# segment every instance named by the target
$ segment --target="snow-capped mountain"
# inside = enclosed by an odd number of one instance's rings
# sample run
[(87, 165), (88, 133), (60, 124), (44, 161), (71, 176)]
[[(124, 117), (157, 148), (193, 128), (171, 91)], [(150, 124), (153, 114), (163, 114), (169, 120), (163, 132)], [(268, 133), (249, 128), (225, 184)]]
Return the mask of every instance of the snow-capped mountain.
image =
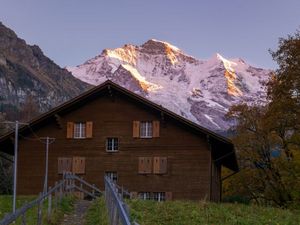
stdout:
[(140, 46), (130, 45), (126, 45), (121, 48), (113, 49), (106, 49), (99, 55), (87, 61), (83, 64), (75, 67), (66, 67), (75, 77), (93, 85), (98, 85), (109, 79), (118, 84), (157, 103), (170, 110), (180, 115), (209, 129), (222, 132), (228, 129), (232, 123), (225, 119), (225, 115), (231, 105), (241, 102), (251, 103), (256, 102), (261, 103), (265, 102), (266, 92), (263, 84), (268, 80), (271, 71), (251, 66), (247, 64), (241, 59), (226, 59), (219, 54), (216, 54), (211, 58), (207, 60), (200, 60), (186, 54), (178, 48), (166, 42), (156, 40), (152, 39)]

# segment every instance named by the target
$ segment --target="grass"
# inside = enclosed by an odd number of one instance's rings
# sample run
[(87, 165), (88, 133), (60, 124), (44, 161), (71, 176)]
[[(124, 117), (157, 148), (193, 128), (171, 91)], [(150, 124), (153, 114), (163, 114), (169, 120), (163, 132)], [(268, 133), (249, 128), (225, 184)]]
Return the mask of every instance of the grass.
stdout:
[[(72, 211), (73, 209), (74, 198), (72, 197), (66, 197), (62, 199), (62, 204), (58, 206), (58, 208), (52, 211), (52, 215), (50, 221), (47, 221), (47, 210), (48, 204), (46, 200), (45, 203), (44, 201), (42, 214), (43, 218), (43, 224), (46, 225), (53, 225), (58, 224), (59, 220), (63, 217), (63, 215)], [(0, 196), (0, 220), (3, 219), (6, 214), (12, 212), (12, 196)], [(34, 207), (27, 211), (26, 216), (26, 221), (28, 225), (32, 225), (36, 224), (37, 220), (37, 207)], [(17, 208), (21, 207), (25, 204), (35, 199), (38, 196), (19, 196), (16, 202)], [(21, 218), (18, 218), (15, 224), (17, 225), (21, 224)]]
[(213, 203), (180, 201), (166, 202), (143, 201), (139, 200), (131, 200), (129, 202), (131, 215), (131, 219), (136, 221), (141, 225), (197, 225), (201, 224), (206, 225), (257, 225), (300, 225), (300, 212), (267, 207), (261, 207), (253, 205), (233, 204), (224, 203), (220, 204)]
[(101, 197), (95, 200), (94, 201), (88, 210), (85, 218), (86, 220), (86, 224), (84, 225), (109, 225), (107, 210), (105, 205), (104, 198), (105, 197)]

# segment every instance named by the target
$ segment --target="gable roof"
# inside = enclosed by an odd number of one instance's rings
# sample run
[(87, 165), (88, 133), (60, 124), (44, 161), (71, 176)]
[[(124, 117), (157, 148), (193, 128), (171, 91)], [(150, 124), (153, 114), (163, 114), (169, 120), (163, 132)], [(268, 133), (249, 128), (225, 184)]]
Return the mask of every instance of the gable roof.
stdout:
[[(38, 116), (30, 121), (29, 122), (29, 126), (23, 126), (19, 128), (19, 133), (25, 132), (34, 127), (42, 123), (46, 120), (55, 116), (59, 113), (69, 110), (73, 106), (81, 102), (85, 102), (92, 97), (102, 92), (107, 90), (110, 94), (113, 89), (144, 105), (145, 105), (166, 115), (184, 125), (189, 127), (197, 132), (208, 135), (207, 136), (208, 141), (212, 143), (213, 146), (222, 146), (222, 148), (212, 150), (216, 151), (214, 155), (216, 155), (216, 160), (221, 159), (222, 156), (222, 164), (228, 168), (238, 172), (238, 166), (234, 146), (231, 140), (222, 136), (203, 127), (157, 104), (147, 99), (124, 88), (109, 80), (107, 81), (62, 104), (54, 108), (49, 111)], [(0, 151), (5, 152), (12, 155), (13, 153), (11, 146), (9, 148), (9, 143), (14, 136), (14, 132), (10, 132), (0, 137)]]

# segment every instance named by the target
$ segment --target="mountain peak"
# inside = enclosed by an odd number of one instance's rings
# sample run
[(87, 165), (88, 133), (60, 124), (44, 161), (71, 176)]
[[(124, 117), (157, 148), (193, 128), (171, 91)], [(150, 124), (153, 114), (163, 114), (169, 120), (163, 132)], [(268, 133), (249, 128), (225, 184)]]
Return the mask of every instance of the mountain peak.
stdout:
[(163, 41), (162, 41), (155, 39), (151, 39), (149, 40), (140, 46), (149, 53), (154, 53), (161, 54), (165, 53), (167, 51), (171, 51), (175, 53), (176, 52), (181, 52), (181, 50), (175, 46), (170, 44), (170, 43)]
[(111, 77), (115, 82), (128, 89), (144, 96), (176, 113), (213, 130), (225, 130), (230, 126), (229, 122), (225, 120), (225, 115), (231, 105), (235, 104), (241, 101), (249, 103), (256, 100), (261, 99), (264, 101), (266, 93), (262, 87), (262, 83), (268, 79), (269, 70), (260, 70), (250, 66), (240, 61), (227, 59), (217, 52), (210, 60), (200, 60), (185, 54), (178, 48), (172, 45), (167, 42), (154, 39), (150, 39), (140, 46), (132, 45), (126, 45), (120, 48), (112, 49), (107, 49), (104, 54), (97, 58), (89, 60), (89, 62), (73, 68), (67, 68), (75, 77), (94, 85), (101, 84)]

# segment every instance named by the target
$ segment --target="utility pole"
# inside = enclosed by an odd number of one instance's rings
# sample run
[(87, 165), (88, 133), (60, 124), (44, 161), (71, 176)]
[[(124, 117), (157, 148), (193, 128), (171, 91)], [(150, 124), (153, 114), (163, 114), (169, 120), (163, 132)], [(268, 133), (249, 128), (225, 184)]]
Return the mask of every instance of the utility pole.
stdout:
[(14, 169), (13, 186), (13, 213), (15, 213), (16, 209), (16, 200), (17, 182), (17, 170), (18, 152), (18, 135), (19, 125), (28, 125), (28, 123), (22, 123), (18, 121), (13, 122), (9, 122), (10, 121), (6, 122), (2, 122), (2, 123), (9, 124), (15, 124), (15, 129), (14, 152)]
[(45, 137), (40, 138), (41, 142), (42, 140), (46, 140), (45, 145), (46, 143), (46, 153), (45, 168), (45, 172), (44, 183), (43, 192), (45, 193), (47, 192), (48, 184), (48, 170), (49, 154), (49, 145), (53, 143), (55, 140), (55, 138)]

